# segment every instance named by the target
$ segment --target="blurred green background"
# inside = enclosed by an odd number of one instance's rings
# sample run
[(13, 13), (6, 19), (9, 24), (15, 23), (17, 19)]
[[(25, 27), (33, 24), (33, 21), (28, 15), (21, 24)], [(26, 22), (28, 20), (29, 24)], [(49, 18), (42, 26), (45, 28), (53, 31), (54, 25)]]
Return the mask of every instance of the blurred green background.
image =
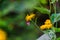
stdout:
[[(25, 19), (26, 15), (32, 12), (36, 14), (36, 17), (38, 17), (38, 22), (37, 20), (38, 24), (37, 22), (38, 25), (42, 25), (45, 20), (50, 17), (46, 15), (49, 13), (49, 9), (48, 11), (50, 4), (49, 6), (49, 1), (47, 0), (0, 0), (0, 29), (6, 30), (4, 31), (7, 32), (7, 40), (36, 40), (39, 36), (43, 34), (43, 33), (40, 32), (40, 31), (36, 29), (35, 25), (32, 24), (34, 23), (30, 23), (29, 27), (26, 23), (26, 20)], [(39, 18), (40, 16), (45, 15), (45, 13), (47, 18), (44, 18), (41, 20)], [(60, 12), (60, 10), (58, 9), (60, 6), (58, 5), (57, 6), (57, 12)], [(57, 4), (59, 4), (60, 4), (59, 2), (60, 2), (60, 0)], [(52, 9), (52, 14), (54, 12)], [(44, 14), (39, 14), (39, 13), (43, 13)], [(39, 8), (40, 6), (42, 8)], [(60, 32), (60, 30), (57, 31)], [(37, 6), (38, 8), (36, 8)], [(44, 19), (44, 21), (42, 20)], [(36, 11), (36, 9), (37, 9), (37, 10)], [(39, 11), (38, 12), (38, 10), (39, 10)], [(40, 21), (39, 22), (39, 20), (40, 20)], [(57, 30), (57, 29), (56, 28), (56, 30)]]

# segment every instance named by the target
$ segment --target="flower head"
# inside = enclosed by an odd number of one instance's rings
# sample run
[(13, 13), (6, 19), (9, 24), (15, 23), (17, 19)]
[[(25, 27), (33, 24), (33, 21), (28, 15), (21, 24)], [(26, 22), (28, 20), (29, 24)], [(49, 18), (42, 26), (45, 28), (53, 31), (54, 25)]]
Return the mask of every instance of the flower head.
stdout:
[(31, 13), (33, 14), (27, 15), (25, 19), (27, 20), (25, 21), (29, 21), (33, 19), (31, 18), (34, 18), (35, 14)]
[(35, 14), (31, 13), (30, 16), (32, 18), (36, 17), (35, 16)]
[(52, 24), (48, 24), (50, 25), (47, 25), (47, 29), (50, 29), (52, 26)]
[(45, 22), (46, 26), (47, 25), (51, 24), (51, 22), (48, 18)]
[(26, 21), (32, 20), (31, 19), (31, 18), (28, 14), (25, 19), (26, 19)]
[(41, 25), (43, 26), (40, 26), (41, 31), (42, 30), (46, 29), (46, 25)]
[(48, 29), (50, 29), (52, 26), (51, 22), (48, 18), (45, 22), (45, 24), (41, 26), (40, 27), (41, 30)]
[(1, 29), (0, 30), (0, 40), (6, 40), (6, 32)]

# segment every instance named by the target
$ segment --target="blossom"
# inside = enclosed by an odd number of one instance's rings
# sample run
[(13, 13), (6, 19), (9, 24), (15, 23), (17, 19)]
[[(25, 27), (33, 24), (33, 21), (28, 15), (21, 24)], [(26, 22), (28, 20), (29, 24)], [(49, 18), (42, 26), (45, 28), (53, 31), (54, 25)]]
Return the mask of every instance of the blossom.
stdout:
[(6, 40), (6, 32), (1, 29), (0, 30), (0, 40)]
[(45, 22), (45, 25), (47, 25), (51, 24), (51, 22), (48, 18)]
[(52, 24), (48, 24), (50, 25), (47, 25), (47, 29), (50, 29), (52, 26)]
[(51, 22), (48, 18), (45, 22), (45, 24), (40, 26), (41, 31), (42, 30), (46, 29), (50, 29), (52, 26)]
[(40, 26), (41, 31), (42, 30), (46, 29), (46, 25), (41, 25), (43, 26)]
[(31, 13), (30, 16), (32, 18), (36, 17), (35, 16), (35, 14)]
[(35, 14), (31, 13), (29, 16), (27, 13), (26, 19), (25, 17), (26, 21), (28, 21), (33, 20), (31, 19), (35, 17)]

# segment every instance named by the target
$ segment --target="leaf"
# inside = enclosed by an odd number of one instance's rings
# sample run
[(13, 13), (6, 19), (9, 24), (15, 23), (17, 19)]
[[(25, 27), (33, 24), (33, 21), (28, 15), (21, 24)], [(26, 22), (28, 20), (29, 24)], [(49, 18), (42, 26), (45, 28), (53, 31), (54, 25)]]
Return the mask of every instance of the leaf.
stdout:
[[(58, 14), (52, 14), (50, 17), (51, 21), (53, 24), (58, 21), (60, 20), (60, 13), (56, 13)], [(55, 16), (56, 16), (56, 17), (55, 18)]]
[(41, 2), (39, 3), (46, 4), (47, 4), (47, 0), (38, 0)]
[(60, 32), (60, 28), (54, 28), (56, 32)]
[(54, 24), (55, 21), (54, 20), (55, 17), (53, 13), (50, 17), (51, 22)]
[(57, 40), (60, 40), (60, 37), (58, 37)]
[(50, 10), (46, 9), (48, 8), (40, 7), (35, 7), (35, 9), (36, 9), (43, 14), (50, 14)]

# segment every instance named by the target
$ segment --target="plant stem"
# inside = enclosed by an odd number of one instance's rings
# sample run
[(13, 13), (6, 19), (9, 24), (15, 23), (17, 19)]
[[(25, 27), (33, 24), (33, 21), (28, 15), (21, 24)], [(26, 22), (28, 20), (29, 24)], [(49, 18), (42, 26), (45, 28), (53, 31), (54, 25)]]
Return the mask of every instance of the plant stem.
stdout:
[(49, 0), (50, 10), (49, 17), (50, 19), (51, 8), (51, 4), (50, 0)]
[[(56, 20), (56, 15), (57, 17), (56, 12), (56, 1), (53, 5), (54, 8), (55, 18), (54, 20)], [(56, 40), (56, 36), (55, 35), (54, 40)], [(56, 29), (57, 27), (57, 21), (56, 23)]]
[[(55, 16), (55, 21), (57, 16), (56, 13), (56, 4), (57, 3), (53, 4)], [(57, 21), (56, 23), (56, 29), (57, 27)]]
[(34, 24), (37, 29), (38, 30), (43, 33), (45, 33), (41, 30), (40, 29), (39, 27), (35, 22), (31, 21), (33, 24), (33, 26)]
[[(54, 7), (55, 18), (56, 18), (56, 3), (55, 4), (53, 3), (53, 7)], [(50, 13), (51, 13), (51, 0), (49, 0), (49, 4), (50, 4)], [(56, 36), (54, 36), (54, 39), (51, 40), (56, 40)], [(53, 30), (55, 34), (55, 31), (54, 28), (52, 27)], [(56, 27), (57, 27), (57, 22), (56, 22)], [(49, 14), (49, 17), (50, 17), (50, 14)], [(53, 19), (56, 20), (56, 19)], [(51, 18), (50, 18), (51, 19)]]
[[(51, 14), (51, 0), (49, 0), (50, 10), (50, 12)], [(53, 31), (55, 32), (54, 28), (52, 27)], [(51, 20), (50, 15), (49, 13), (49, 17)], [(53, 26), (53, 24), (51, 25)]]

